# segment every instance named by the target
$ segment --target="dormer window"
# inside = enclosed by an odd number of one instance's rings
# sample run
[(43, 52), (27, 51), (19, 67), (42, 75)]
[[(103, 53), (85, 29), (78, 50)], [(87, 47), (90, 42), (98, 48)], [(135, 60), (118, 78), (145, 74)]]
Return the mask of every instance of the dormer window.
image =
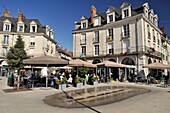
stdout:
[(127, 9), (125, 10), (124, 11), (124, 16), (125, 18), (129, 16), (129, 10)]
[(120, 9), (121, 8), (122, 19), (129, 17), (131, 17), (131, 13), (132, 9), (131, 4), (127, 2), (125, 2), (121, 5)]
[(84, 29), (88, 27), (88, 19), (84, 16), (82, 16), (81, 20), (80, 18), (81, 24), (81, 29)]
[(32, 32), (35, 32), (35, 26), (32, 26)]
[(4, 31), (10, 31), (10, 29), (11, 25), (9, 24), (5, 24), (4, 26), (4, 28), (5, 26)]
[(94, 26), (98, 26), (99, 24), (99, 19), (97, 17), (94, 21)]
[(10, 30), (10, 25), (5, 25), (5, 30), (8, 31)]
[(24, 24), (21, 20), (19, 23), (18, 21), (17, 30), (19, 32), (24, 32)]
[(110, 7), (107, 11), (106, 13), (107, 15), (107, 23), (110, 23), (115, 21), (115, 8), (114, 7)]
[(83, 28), (86, 28), (86, 22), (83, 22)]
[(113, 15), (109, 15), (109, 22), (113, 22)]
[(19, 27), (19, 31), (23, 31), (23, 26), (21, 24)]
[(11, 23), (8, 19), (2, 22), (4, 23), (3, 27), (3, 31), (11, 31)]
[(37, 25), (33, 20), (30, 24), (30, 32), (35, 33), (37, 32)]

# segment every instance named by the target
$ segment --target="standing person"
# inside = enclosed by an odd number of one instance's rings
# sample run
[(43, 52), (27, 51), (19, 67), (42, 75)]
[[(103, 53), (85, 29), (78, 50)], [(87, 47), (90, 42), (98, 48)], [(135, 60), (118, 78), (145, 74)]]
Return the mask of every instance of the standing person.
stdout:
[(167, 87), (168, 87), (169, 75), (165, 75), (167, 76), (164, 76), (164, 86)]
[(10, 71), (8, 75), (8, 85), (10, 86), (14, 86), (14, 75), (13, 71)]

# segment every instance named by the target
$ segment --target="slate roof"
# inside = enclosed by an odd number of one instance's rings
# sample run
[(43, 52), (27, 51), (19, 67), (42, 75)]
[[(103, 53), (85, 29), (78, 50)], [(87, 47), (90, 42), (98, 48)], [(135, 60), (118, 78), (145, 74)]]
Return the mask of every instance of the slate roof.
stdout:
[[(45, 33), (45, 26), (44, 26), (40, 23), (38, 19), (23, 19), (22, 21), (25, 25), (24, 33), (25, 31), (25, 33), (29, 33), (30, 31), (30, 24), (33, 20), (37, 25), (37, 29), (38, 27), (37, 32), (40, 33)], [(3, 31), (3, 20), (4, 22), (7, 18), (11, 23), (12, 24), (11, 27), (11, 32), (17, 32), (17, 26), (18, 18), (11, 17), (7, 17), (1, 16), (0, 19), (0, 31)]]
[[(133, 17), (134, 16), (140, 14), (144, 12), (144, 8), (145, 7), (142, 6), (138, 7), (134, 9), (130, 8), (132, 9), (131, 13)], [(107, 24), (107, 16), (106, 12), (97, 12), (97, 15), (100, 16), (101, 16), (101, 26)], [(120, 8), (116, 8), (114, 9), (115, 13), (115, 21), (123, 20), (122, 19), (122, 14), (121, 9), (122, 11), (121, 6)], [(89, 18), (88, 19), (89, 24), (87, 25), (89, 25), (87, 29), (93, 28), (98, 26), (93, 26), (93, 23), (91, 23), (91, 17)], [(126, 2), (124, 2), (122, 6), (125, 7), (131, 5), (130, 3)], [(81, 27), (80, 27), (77, 29), (73, 31), (80, 30), (81, 30)]]

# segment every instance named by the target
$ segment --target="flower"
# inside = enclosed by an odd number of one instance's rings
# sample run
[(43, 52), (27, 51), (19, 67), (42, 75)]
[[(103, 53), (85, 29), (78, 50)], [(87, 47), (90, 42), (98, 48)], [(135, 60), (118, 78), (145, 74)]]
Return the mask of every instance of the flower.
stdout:
[(126, 55), (128, 55), (128, 52), (123, 53)]
[(62, 84), (62, 80), (56, 80), (56, 84), (61, 85)]
[(99, 77), (97, 76), (94, 76), (90, 79), (94, 82), (95, 81), (98, 81)]

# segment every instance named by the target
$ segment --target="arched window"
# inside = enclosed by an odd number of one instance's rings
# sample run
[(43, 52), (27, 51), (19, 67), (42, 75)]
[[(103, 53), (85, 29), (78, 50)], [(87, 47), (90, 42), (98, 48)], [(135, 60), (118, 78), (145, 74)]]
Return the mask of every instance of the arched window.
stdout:
[(95, 64), (100, 63), (102, 62), (98, 59), (94, 59), (96, 60), (93, 60), (92, 64)]
[(125, 58), (124, 60), (123, 58), (122, 64), (131, 65), (135, 65), (135, 62), (130, 58)]
[(149, 57), (148, 62), (149, 65), (150, 63), (151, 65), (152, 61)]
[(109, 61), (113, 62), (117, 62), (116, 61), (115, 59), (109, 59)]

